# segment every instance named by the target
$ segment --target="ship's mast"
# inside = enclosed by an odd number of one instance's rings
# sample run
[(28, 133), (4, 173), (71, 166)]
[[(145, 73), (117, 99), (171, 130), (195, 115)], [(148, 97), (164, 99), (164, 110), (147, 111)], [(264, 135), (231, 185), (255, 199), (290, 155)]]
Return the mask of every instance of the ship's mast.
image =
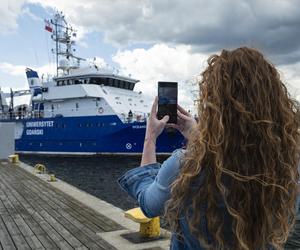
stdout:
[[(74, 45), (75, 47), (75, 42), (73, 38), (76, 37), (76, 31), (72, 27), (72, 26), (68, 24), (62, 12), (56, 12), (53, 19), (50, 20), (50, 22), (54, 27), (54, 31), (53, 29), (51, 37), (55, 44), (55, 51), (51, 50), (56, 54), (56, 71), (57, 77), (59, 74), (59, 70), (62, 70), (63, 74), (69, 74), (70, 69), (79, 68), (80, 64), (80, 61), (85, 60), (85, 59), (78, 57), (73, 54), (75, 52)], [(62, 61), (59, 60), (62, 59)]]
[(14, 108), (14, 94), (12, 88), (10, 88), (10, 107), (12, 111)]
[(4, 109), (2, 97), (2, 92), (0, 87), (0, 97), (1, 109), (2, 113)]

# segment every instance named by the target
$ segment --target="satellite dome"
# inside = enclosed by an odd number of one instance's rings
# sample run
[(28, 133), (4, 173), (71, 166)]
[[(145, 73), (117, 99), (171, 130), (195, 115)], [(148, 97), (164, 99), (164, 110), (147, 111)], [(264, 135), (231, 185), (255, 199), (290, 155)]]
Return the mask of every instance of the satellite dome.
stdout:
[(59, 61), (59, 68), (63, 69), (63, 70), (68, 68), (69, 67), (69, 63), (68, 60), (64, 59), (63, 59)]

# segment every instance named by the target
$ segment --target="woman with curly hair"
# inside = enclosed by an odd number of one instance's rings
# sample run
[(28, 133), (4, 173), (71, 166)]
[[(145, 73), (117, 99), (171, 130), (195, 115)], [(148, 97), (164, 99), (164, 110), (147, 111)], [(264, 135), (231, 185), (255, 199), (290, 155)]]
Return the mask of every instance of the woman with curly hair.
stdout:
[(220, 55), (213, 55), (208, 60), (208, 66), (202, 74), (202, 78), (199, 83), (198, 122), (194, 121), (185, 110), (178, 106), (178, 124), (167, 125), (179, 130), (188, 140), (186, 149), (177, 149), (161, 166), (156, 160), (155, 149), (156, 139), (165, 127), (168, 120), (167, 116), (160, 120), (156, 118), (157, 99), (154, 103), (147, 127), (141, 166), (129, 171), (119, 179), (120, 186), (138, 201), (145, 216), (153, 217), (165, 214), (172, 230), (171, 249), (222, 249), (239, 250), (282, 249), (295, 222), (297, 191), (297, 185), (299, 178), (297, 167), (299, 160), (299, 134), (298, 109), (295, 101), (291, 99), (285, 86), (280, 79), (279, 73), (272, 64), (267, 61), (261, 53), (254, 49), (243, 47), (231, 51), (223, 50)]

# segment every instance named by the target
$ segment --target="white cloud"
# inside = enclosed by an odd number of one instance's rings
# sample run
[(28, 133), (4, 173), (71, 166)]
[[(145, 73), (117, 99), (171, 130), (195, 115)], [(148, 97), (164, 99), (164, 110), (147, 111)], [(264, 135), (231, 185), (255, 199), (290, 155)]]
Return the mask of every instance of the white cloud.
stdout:
[(299, 88), (300, 90), (300, 62), (296, 63), (287, 65), (282, 65), (278, 67), (285, 82), (289, 83), (290, 84), (296, 88)]
[(282, 65), (278, 67), (281, 77), (283, 81), (286, 85), (290, 93), (293, 97), (297, 97), (297, 100), (300, 101), (300, 62), (296, 63), (288, 65)]
[(44, 22), (44, 19), (43, 18), (38, 16), (31, 12), (30, 8), (27, 6), (22, 9), (22, 14), (25, 15), (29, 16), (30, 18), (36, 21), (43, 22)]
[[(156, 44), (149, 49), (122, 50), (115, 55), (113, 60), (118, 63), (124, 72), (142, 80), (136, 87), (148, 93), (155, 94), (156, 81), (161, 80), (172, 80), (180, 82), (182, 86), (196, 74), (202, 71), (208, 54), (211, 54), (211, 50), (218, 50), (224, 47), (234, 47), (247, 44), (263, 49), (276, 61), (284, 63), (279, 67), (285, 80), (295, 87), (300, 88), (300, 51), (299, 47), (300, 41), (300, 6), (297, 0), (276, 1), (272, 0), (235, 1), (229, 0), (212, 0), (208, 2), (204, 0), (173, 1), (145, 0), (84, 0), (46, 0), (5, 0), (0, 2), (0, 34), (10, 32), (17, 28), (17, 19), (20, 14), (26, 14), (35, 20), (39, 19), (31, 13), (25, 3), (38, 4), (45, 8), (57, 9), (63, 11), (68, 19), (78, 30), (77, 39), (82, 46), (89, 46), (84, 39), (87, 33), (96, 31), (103, 32), (106, 40), (112, 43), (124, 46), (132, 42)], [(0, 70), (7, 75), (24, 78), (23, 65), (12, 65), (8, 63), (0, 63)], [(47, 65), (40, 67), (41, 72), (53, 71), (55, 67)], [(187, 88), (183, 88), (181, 100), (186, 101), (188, 94)], [(210, 52), (195, 53), (199, 49)], [(183, 47), (177, 44), (188, 44)]]
[[(294, 53), (299, 51), (300, 37), (299, 33), (300, 17), (300, 8), (298, 0), (275, 1), (271, 0), (254, 0), (250, 1), (244, 0), (237, 1), (229, 0), (189, 0), (185, 1), (177, 0), (170, 1), (148, 0), (84, 0), (46, 0), (5, 0), (0, 2), (0, 33), (17, 28), (16, 20), (24, 3), (38, 4), (45, 8), (59, 9), (65, 13), (69, 21), (79, 29), (78, 38), (84, 47), (88, 44), (82, 40), (86, 33), (95, 31), (103, 33), (106, 40), (124, 47), (131, 43), (160, 43), (187, 44), (203, 51), (214, 51), (223, 48), (229, 48), (247, 45), (258, 47), (282, 62), (287, 62), (300, 60), (300, 53)], [(26, 12), (33, 17), (32, 13)]]
[(206, 63), (207, 55), (196, 53), (191, 53), (191, 46), (179, 46), (171, 47), (164, 44), (157, 44), (147, 50), (145, 49), (135, 49), (131, 51), (127, 50), (118, 52), (113, 58), (113, 61), (119, 64), (122, 72), (127, 75), (131, 74), (131, 76), (142, 81), (136, 85), (136, 90), (140, 90), (144, 93), (153, 97), (153, 96), (157, 95), (157, 81), (175, 81), (179, 82), (179, 103), (189, 109), (193, 109), (193, 98), (192, 91), (198, 88), (191, 83), (196, 76), (204, 69)]
[[(165, 44), (158, 44), (148, 49), (139, 49), (120, 51), (113, 58), (113, 60), (120, 65), (121, 71), (127, 75), (131, 74), (131, 76), (142, 81), (136, 85), (136, 90), (140, 90), (152, 97), (157, 94), (157, 82), (161, 80), (168, 81), (175, 81), (179, 82), (179, 103), (181, 103), (187, 108), (192, 109), (194, 96), (190, 93), (194, 90), (197, 94), (197, 87), (191, 84), (195, 79), (207, 66), (207, 60), (210, 54), (193, 53), (190, 46), (177, 46), (171, 47)], [(294, 96), (300, 94), (300, 63), (287, 65), (278, 67), (282, 78), (286, 84), (290, 93)]]
[(54, 64), (46, 64), (38, 67), (32, 66), (18, 65), (14, 65), (10, 63), (6, 62), (2, 62), (4, 63), (0, 63), (0, 76), (1, 88), (4, 92), (8, 92), (10, 88), (12, 88), (16, 90), (23, 89), (21, 90), (28, 89), (27, 77), (26, 79), (25, 69), (28, 67), (38, 72), (39, 77), (44, 79), (45, 81), (49, 76), (49, 78), (55, 74), (56, 73)]
[(26, 67), (22, 65), (15, 65), (5, 62), (1, 63), (0, 64), (0, 70), (5, 74), (9, 74), (15, 76), (20, 76), (24, 74)]
[(0, 17), (1, 15), (0, 22), (0, 34), (4, 34), (14, 32), (18, 26), (17, 21), (18, 16), (22, 13), (22, 7), (26, 1), (27, 0), (2, 0), (0, 3)]
[(285, 58), (281, 55), (299, 50), (300, 37), (299, 35), (300, 13), (299, 0), (276, 1), (272, 0), (242, 0), (238, 1), (226, 0), (189, 0), (185, 1), (179, 0), (168, 1), (152, 0), (85, 0), (83, 5), (82, 0), (75, 0), (71, 1), (65, 0), (27, 0), (33, 3), (39, 4), (44, 7), (52, 7), (63, 11), (72, 23), (79, 27), (93, 31), (103, 32), (106, 40), (124, 47), (131, 42), (171, 43), (192, 45), (203, 50), (217, 50), (221, 48), (236, 47), (246, 44), (260, 48), (271, 54), (276, 54), (280, 60), (291, 60), (291, 57)]

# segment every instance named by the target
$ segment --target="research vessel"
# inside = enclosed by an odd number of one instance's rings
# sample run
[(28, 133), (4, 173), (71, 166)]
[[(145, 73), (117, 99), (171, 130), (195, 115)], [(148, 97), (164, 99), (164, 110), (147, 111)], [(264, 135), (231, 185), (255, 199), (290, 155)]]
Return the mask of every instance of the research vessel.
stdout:
[[(100, 67), (95, 63), (91, 62), (82, 68), (81, 64), (85, 59), (75, 56), (75, 41), (76, 31), (67, 23), (64, 14), (58, 11), (51, 20), (45, 22), (45, 29), (50, 32), (55, 45), (56, 65), (57, 70), (56, 76), (45, 79), (38, 76), (38, 72), (29, 68), (25, 69), (30, 90), (18, 91), (11, 90), (11, 93), (4, 93), (0, 91), (0, 120), (14, 122), (15, 126), (15, 150), (20, 153), (41, 154), (82, 154), (86, 155), (93, 154), (138, 154), (142, 152), (147, 119), (151, 108), (152, 100), (140, 91), (134, 91), (135, 86), (139, 81), (129, 76), (122, 75), (119, 71), (106, 66)], [(181, 134), (173, 130), (164, 130), (157, 140), (157, 152), (161, 154), (168, 154), (177, 148), (182, 147), (184, 142)]]

